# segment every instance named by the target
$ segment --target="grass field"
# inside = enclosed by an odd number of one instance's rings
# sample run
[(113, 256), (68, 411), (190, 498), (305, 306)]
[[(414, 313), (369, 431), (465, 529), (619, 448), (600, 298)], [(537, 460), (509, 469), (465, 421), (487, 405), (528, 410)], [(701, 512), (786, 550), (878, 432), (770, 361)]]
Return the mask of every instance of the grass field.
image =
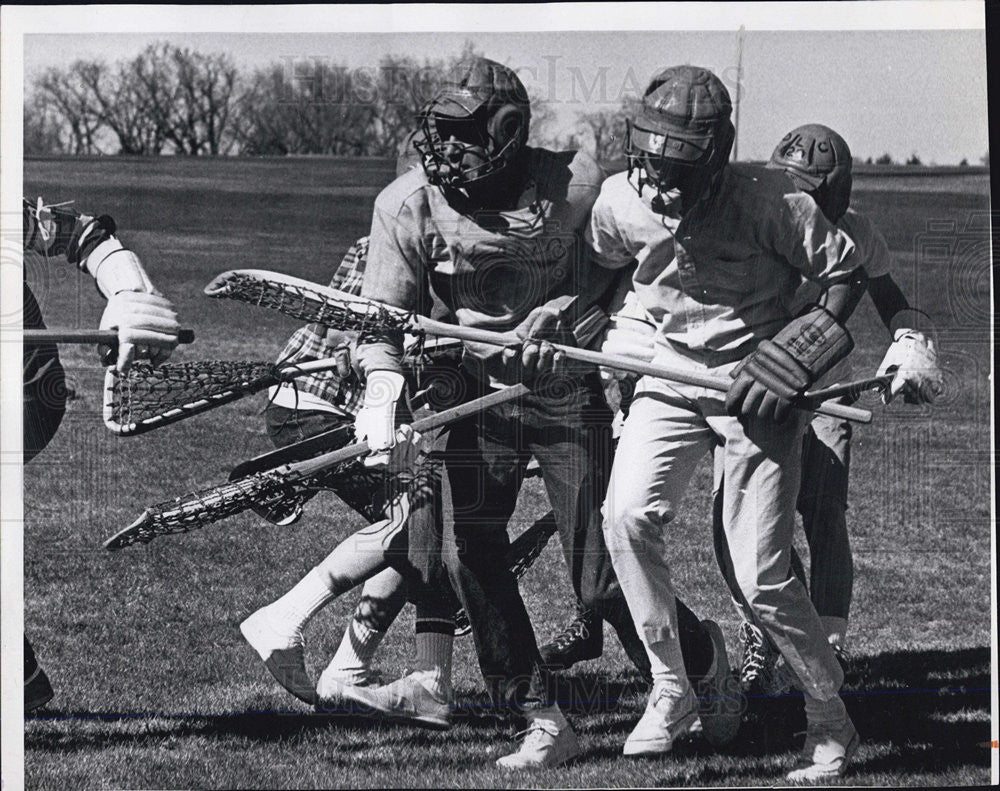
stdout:
[[(268, 449), (259, 396), (140, 438), (117, 440), (100, 424), (101, 373), (91, 347), (63, 347), (62, 354), (77, 393), (57, 438), (25, 471), (25, 626), (58, 693), (51, 705), (25, 725), (26, 781), (30, 789), (445, 786), (466, 788), (531, 785), (546, 787), (775, 784), (792, 761), (804, 726), (800, 699), (750, 700), (741, 736), (719, 754), (691, 740), (660, 761), (623, 759), (620, 746), (645, 705), (645, 692), (610, 632), (605, 656), (565, 674), (560, 697), (582, 739), (586, 756), (569, 766), (529, 777), (500, 775), (491, 760), (513, 746), (511, 730), (486, 715), (470, 639), (456, 642), (455, 681), (465, 715), (447, 735), (314, 714), (278, 688), (236, 629), (251, 611), (282, 593), (362, 520), (327, 493), (316, 499), (301, 522), (284, 530), (245, 514), (189, 535), (168, 537), (111, 555), (101, 541), (133, 520), (145, 506), (224, 479), (234, 463)], [(850, 649), (856, 658), (843, 694), (863, 741), (847, 783), (862, 785), (984, 784), (989, 778), (990, 702), (990, 400), (988, 196), (979, 182), (950, 178), (923, 190), (893, 189), (893, 179), (859, 180), (855, 206), (871, 215), (890, 241), (897, 280), (937, 324), (947, 388), (934, 409), (871, 403), (877, 420), (855, 431), (849, 518), (857, 568)], [(323, 283), (352, 240), (366, 231), (372, 199), (393, 174), (387, 163), (317, 159), (217, 161), (166, 159), (29, 160), (25, 168), (25, 193), (111, 214), (199, 339), (173, 359), (273, 359), (297, 323), (271, 312), (203, 298), (201, 288), (217, 272), (242, 266), (274, 269)], [(676, 584), (697, 613), (721, 622), (735, 660), (737, 622), (714, 564), (708, 517), (710, 470), (703, 463), (674, 524)], [(66, 267), (26, 263), (49, 326), (96, 326), (102, 305), (92, 283)], [(554, 632), (571, 614), (570, 587), (555, 540), (524, 579), (522, 591), (540, 638)], [(315, 674), (335, 648), (356, 598), (347, 595), (309, 625), (307, 661)], [(859, 368), (875, 370), (887, 341), (870, 304), (864, 303), (854, 323)], [(381, 666), (391, 678), (404, 670), (412, 652), (412, 610), (406, 609), (384, 643)], [(522, 529), (547, 507), (537, 479), (523, 493), (513, 531)]]

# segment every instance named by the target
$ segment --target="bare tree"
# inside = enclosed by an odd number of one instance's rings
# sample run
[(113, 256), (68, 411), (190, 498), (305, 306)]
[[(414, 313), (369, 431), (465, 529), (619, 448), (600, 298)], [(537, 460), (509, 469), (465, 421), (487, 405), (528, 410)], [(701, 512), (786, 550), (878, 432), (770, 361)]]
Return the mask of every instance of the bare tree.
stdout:
[(37, 79), (35, 88), (42, 101), (49, 103), (52, 110), (68, 131), (70, 142), (70, 152), (74, 155), (85, 155), (102, 153), (97, 143), (98, 135), (103, 123), (98, 109), (91, 102), (88, 89), (79, 76), (78, 67), (87, 65), (79, 61), (65, 71), (53, 68), (48, 70)]
[(57, 155), (70, 153), (71, 147), (64, 124), (39, 91), (33, 90), (27, 98), (24, 107), (23, 125), (24, 153), (28, 155)]

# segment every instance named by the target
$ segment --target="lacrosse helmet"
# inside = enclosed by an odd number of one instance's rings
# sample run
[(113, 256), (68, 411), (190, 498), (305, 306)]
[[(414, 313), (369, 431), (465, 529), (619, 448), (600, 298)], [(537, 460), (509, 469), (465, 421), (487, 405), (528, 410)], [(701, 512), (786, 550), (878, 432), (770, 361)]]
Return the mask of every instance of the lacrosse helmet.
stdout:
[(831, 128), (820, 124), (807, 124), (796, 128), (785, 135), (772, 154), (766, 167), (784, 170), (799, 189), (811, 195), (829, 221), (836, 223), (849, 207), (852, 187), (852, 154), (845, 140)]
[(527, 141), (530, 117), (530, 105), (525, 86), (512, 70), (492, 60), (476, 58), (458, 66), (455, 72), (456, 78), (449, 81), (418, 115), (419, 132), (414, 141), (414, 146), (421, 156), (421, 162), (430, 182), (438, 187), (460, 189), (479, 189), (503, 180), (503, 175), (517, 159)]
[[(686, 202), (695, 201), (712, 178), (727, 162), (736, 133), (730, 119), (732, 105), (729, 93), (719, 78), (707, 69), (686, 65), (664, 69), (652, 78), (633, 116), (626, 121), (625, 151), (630, 180), (641, 195), (644, 185), (652, 186), (662, 202), (666, 192), (677, 190)], [(637, 181), (631, 177), (638, 170)]]

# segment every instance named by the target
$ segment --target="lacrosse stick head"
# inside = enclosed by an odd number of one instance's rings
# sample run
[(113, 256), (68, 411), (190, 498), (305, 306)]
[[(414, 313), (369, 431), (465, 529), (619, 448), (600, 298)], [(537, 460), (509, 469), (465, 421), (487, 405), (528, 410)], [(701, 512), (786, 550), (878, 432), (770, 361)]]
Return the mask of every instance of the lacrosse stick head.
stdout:
[(126, 375), (120, 375), (113, 366), (107, 367), (104, 390), (103, 419), (108, 429), (120, 436), (131, 436), (147, 432), (244, 397), (279, 381), (279, 374), (275, 365), (266, 362), (201, 361), (178, 364), (164, 364), (156, 367), (144, 362), (135, 362)]
[(411, 330), (412, 314), (380, 303), (283, 274), (262, 270), (231, 270), (216, 276), (204, 289), (205, 294), (214, 298), (227, 298), (272, 309), (301, 320), (319, 324), (328, 328), (362, 333)]
[(283, 500), (296, 498), (298, 493), (294, 487), (273, 473), (264, 473), (194, 493), (147, 508), (139, 518), (104, 543), (106, 549), (113, 551), (138, 543), (148, 543), (158, 536), (189, 532), (256, 506), (275, 509)]

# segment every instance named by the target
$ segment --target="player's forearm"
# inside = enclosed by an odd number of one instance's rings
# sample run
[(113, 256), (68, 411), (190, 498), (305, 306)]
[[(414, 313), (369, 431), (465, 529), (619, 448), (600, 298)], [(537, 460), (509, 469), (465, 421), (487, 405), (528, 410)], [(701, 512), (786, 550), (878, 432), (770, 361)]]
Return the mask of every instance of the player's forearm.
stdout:
[(856, 268), (847, 277), (827, 287), (818, 301), (842, 326), (850, 317), (859, 303), (869, 282), (867, 275), (863, 268)]
[(154, 293), (154, 288), (137, 256), (125, 247), (116, 234), (117, 228), (115, 221), (108, 214), (97, 217), (79, 212), (67, 206), (47, 207), (40, 199), (36, 205), (24, 200), (24, 245), (26, 250), (31, 250), (47, 257), (65, 256), (66, 260), (92, 276), (103, 296), (108, 299), (123, 291)]
[(886, 275), (872, 279), (869, 283), (868, 292), (883, 322), (893, 337), (899, 329), (911, 329), (925, 331), (930, 329), (930, 323), (928, 317), (921, 312), (913, 309), (902, 291), (890, 275)]

